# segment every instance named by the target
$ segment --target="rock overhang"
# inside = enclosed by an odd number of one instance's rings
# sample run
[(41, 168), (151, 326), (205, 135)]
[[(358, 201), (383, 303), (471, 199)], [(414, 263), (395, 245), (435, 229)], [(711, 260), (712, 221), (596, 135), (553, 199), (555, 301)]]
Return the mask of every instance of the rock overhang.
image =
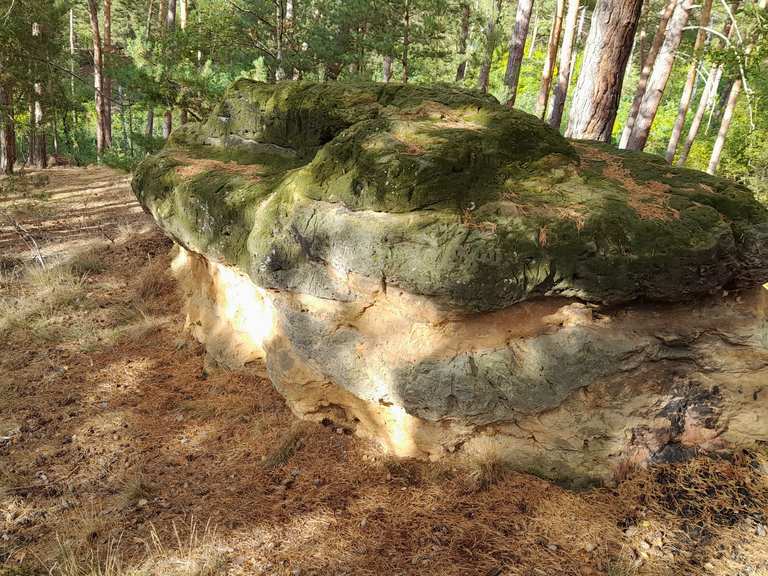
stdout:
[(768, 213), (746, 188), (729, 181), (671, 166), (650, 155), (617, 151), (607, 145), (567, 141), (531, 115), (505, 108), (490, 97), (455, 88), (366, 84), (262, 83), (238, 81), (206, 123), (185, 125), (174, 133), (165, 151), (140, 165), (134, 184), (138, 197), (180, 243), (244, 269), (259, 286), (340, 297), (333, 273), (320, 271), (332, 265), (338, 275), (350, 272), (373, 278), (471, 310), (497, 309), (538, 296), (563, 295), (604, 304), (638, 300), (679, 301), (728, 288), (750, 287), (768, 280)]

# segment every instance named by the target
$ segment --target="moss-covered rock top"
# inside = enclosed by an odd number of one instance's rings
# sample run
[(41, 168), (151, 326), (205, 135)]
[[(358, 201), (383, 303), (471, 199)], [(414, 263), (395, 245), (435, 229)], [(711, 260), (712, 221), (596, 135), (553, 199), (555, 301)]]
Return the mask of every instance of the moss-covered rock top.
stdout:
[(727, 288), (752, 287), (768, 280), (768, 214), (747, 189), (730, 181), (667, 165), (662, 159), (585, 142), (569, 142), (531, 115), (503, 107), (492, 97), (450, 86), (285, 82), (273, 85), (240, 80), (205, 123), (186, 125), (173, 133), (166, 150), (142, 163), (133, 182), (138, 198), (170, 235), (189, 248), (239, 267), (259, 285), (344, 300), (356, 298), (347, 281), (350, 273), (435, 298), (450, 306), (478, 310), (497, 309), (534, 296), (565, 295), (596, 302), (616, 303), (641, 299), (676, 301)]

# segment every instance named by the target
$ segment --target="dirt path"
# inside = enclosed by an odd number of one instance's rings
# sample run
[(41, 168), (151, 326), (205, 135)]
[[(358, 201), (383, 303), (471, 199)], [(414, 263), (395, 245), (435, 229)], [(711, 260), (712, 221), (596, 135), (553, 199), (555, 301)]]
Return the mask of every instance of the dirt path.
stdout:
[(730, 460), (699, 459), (684, 465), (654, 469), (610, 489), (573, 493), (534, 477), (509, 472), (492, 455), (474, 469), (390, 459), (371, 444), (328, 427), (296, 422), (267, 379), (260, 376), (205, 371), (203, 350), (186, 336), (180, 300), (168, 271), (172, 247), (139, 208), (129, 191), (127, 176), (105, 169), (59, 169), (31, 176), (12, 190), (0, 179), (0, 209), (9, 214), (39, 243), (48, 267), (42, 271), (18, 231), (4, 223), (0, 235), (0, 574), (120, 575), (388, 575), (392, 574), (497, 575), (768, 574), (768, 482), (759, 455), (745, 454)]

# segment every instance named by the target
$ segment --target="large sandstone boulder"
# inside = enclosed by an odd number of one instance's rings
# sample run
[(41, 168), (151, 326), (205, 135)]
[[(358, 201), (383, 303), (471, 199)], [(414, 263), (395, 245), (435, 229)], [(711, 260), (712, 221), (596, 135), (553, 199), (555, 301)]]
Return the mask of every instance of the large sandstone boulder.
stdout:
[(299, 416), (330, 421), (376, 437), (396, 454), (437, 457), (449, 452), (490, 446), (516, 467), (570, 481), (603, 480), (654, 459), (679, 458), (697, 449), (768, 442), (768, 292), (760, 286), (768, 279), (768, 213), (747, 189), (732, 182), (668, 165), (661, 159), (592, 143), (567, 141), (532, 116), (500, 106), (493, 98), (453, 87), (288, 82), (275, 85), (239, 81), (207, 121), (177, 129), (164, 151), (142, 163), (133, 181), (136, 194), (161, 227), (184, 248), (178, 266), (187, 290), (190, 327), (220, 361), (238, 368), (264, 357), (270, 377)]

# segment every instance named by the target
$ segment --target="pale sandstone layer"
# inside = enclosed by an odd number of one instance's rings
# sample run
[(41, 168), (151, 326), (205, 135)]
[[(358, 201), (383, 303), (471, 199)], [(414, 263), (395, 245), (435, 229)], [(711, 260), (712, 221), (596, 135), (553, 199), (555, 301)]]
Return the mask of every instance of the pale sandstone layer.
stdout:
[(183, 250), (174, 267), (187, 296), (188, 323), (194, 334), (220, 363), (234, 370), (266, 365), (270, 378), (299, 418), (331, 422), (380, 441), (384, 448), (399, 456), (438, 458), (456, 452), (490, 451), (516, 468), (574, 484), (608, 481), (634, 467), (686, 457), (700, 449), (713, 450), (738, 446), (753, 446), (768, 439), (768, 290), (760, 288), (734, 295), (721, 295), (691, 304), (641, 305), (611, 309), (562, 299), (540, 299), (493, 312), (460, 314), (438, 310), (428, 298), (354, 282), (361, 299), (352, 304), (258, 288), (248, 277), (231, 268)]

